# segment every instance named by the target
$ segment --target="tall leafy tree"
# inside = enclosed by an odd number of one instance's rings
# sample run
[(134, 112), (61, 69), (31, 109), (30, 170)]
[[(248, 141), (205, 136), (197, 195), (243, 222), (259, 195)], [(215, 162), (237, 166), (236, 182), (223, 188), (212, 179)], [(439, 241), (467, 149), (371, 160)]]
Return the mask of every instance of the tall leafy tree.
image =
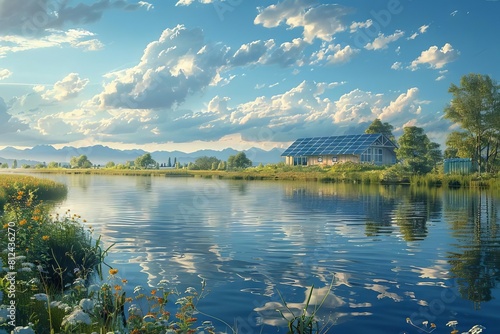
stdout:
[(203, 157), (200, 157), (195, 160), (193, 169), (207, 170), (211, 170), (214, 163), (218, 165), (220, 160), (215, 157), (201, 156)]
[(157, 163), (156, 162), (152, 157), (150, 153), (145, 153), (144, 155), (140, 156), (135, 159), (134, 164), (136, 168), (142, 168), (146, 169), (151, 168), (156, 168)]
[(378, 118), (376, 118), (365, 131), (366, 134), (376, 134), (378, 133), (383, 134), (394, 142), (396, 142), (395, 138), (392, 132), (394, 128), (392, 125), (386, 122), (382, 123), (382, 121)]
[(430, 141), (422, 128), (414, 126), (404, 127), (404, 132), (398, 141), (399, 148), (396, 151), (396, 155), (403, 165), (407, 166), (413, 173), (424, 174), (430, 172), (437, 162), (441, 161), (441, 152), (439, 148), (439, 144)]
[(14, 159), (12, 165), (12, 169), (16, 169), (18, 165), (17, 161), (18, 160)]
[(250, 167), (252, 166), (252, 162), (251, 160), (247, 158), (246, 154), (244, 152), (240, 152), (235, 155), (233, 155), (229, 156), (228, 161), (228, 167), (231, 168), (245, 168)]
[(449, 106), (444, 109), (445, 117), (455, 123), (460, 125), (465, 132), (462, 134), (451, 133), (448, 139), (447, 145), (451, 148), (456, 150), (459, 157), (469, 157), (477, 162), (480, 170), (491, 170), (492, 162), (497, 161), (500, 139), (500, 86), (487, 75), (473, 74), (469, 74), (462, 77), (459, 86), (452, 84), (449, 89), (449, 93), (453, 96)]
[(92, 166), (92, 164), (86, 155), (81, 155), (79, 156), (73, 156), (70, 160), (70, 164), (72, 168), (91, 168)]

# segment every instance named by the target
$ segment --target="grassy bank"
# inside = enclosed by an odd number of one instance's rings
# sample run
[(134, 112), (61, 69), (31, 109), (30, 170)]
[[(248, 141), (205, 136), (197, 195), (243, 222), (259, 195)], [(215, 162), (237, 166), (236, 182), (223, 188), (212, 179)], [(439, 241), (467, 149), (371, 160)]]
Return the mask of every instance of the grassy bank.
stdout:
[(92, 169), (46, 169), (21, 170), (23, 173), (30, 172), (40, 173), (104, 175), (158, 176), (156, 177), (193, 177), (240, 180), (294, 180), (328, 182), (338, 182), (372, 184), (408, 184), (455, 188), (464, 187), (481, 187), (500, 188), (500, 176), (484, 174), (480, 176), (476, 174), (468, 175), (447, 175), (439, 171), (435, 171), (425, 175), (413, 175), (400, 165), (386, 166), (377, 166), (368, 164), (344, 163), (328, 167), (314, 166), (288, 166), (282, 163), (257, 166), (245, 169), (229, 170), (200, 170), (178, 169), (145, 170), (108, 168)]
[(26, 193), (35, 192), (38, 199), (44, 200), (63, 199), (67, 193), (67, 187), (63, 184), (58, 183), (54, 181), (25, 175), (7, 174), (0, 174), (0, 211), (6, 203), (8, 199), (14, 196), (19, 189)]

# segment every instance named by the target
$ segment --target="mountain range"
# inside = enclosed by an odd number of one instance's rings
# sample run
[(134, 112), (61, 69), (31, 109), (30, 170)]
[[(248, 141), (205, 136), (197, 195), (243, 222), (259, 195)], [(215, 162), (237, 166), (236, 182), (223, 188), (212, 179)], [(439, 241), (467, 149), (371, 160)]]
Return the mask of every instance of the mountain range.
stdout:
[[(18, 160), (18, 165), (27, 164), (35, 164), (39, 162), (43, 162), (48, 163), (52, 161), (63, 163), (69, 163), (71, 157), (76, 156), (85, 155), (93, 164), (104, 165), (111, 160), (117, 164), (134, 160), (147, 152), (141, 149), (127, 150), (120, 150), (101, 145), (97, 145), (77, 148), (71, 146), (67, 146), (57, 149), (50, 145), (37, 145), (32, 148), (24, 149), (19, 149), (12, 147), (6, 147), (0, 151), (0, 163), (7, 162), (10, 166), (14, 159)], [(220, 151), (214, 150), (201, 150), (189, 153), (178, 151), (158, 151), (150, 152), (152, 157), (160, 164), (167, 163), (170, 157), (172, 164), (175, 158), (181, 164), (193, 162), (198, 158), (203, 156), (216, 157), (217, 159), (227, 161), (229, 156), (237, 154), (239, 151), (229, 148)], [(257, 148), (253, 148), (243, 151), (253, 163), (253, 165), (272, 163), (283, 161), (281, 154), (284, 150), (277, 148), (267, 151)]]

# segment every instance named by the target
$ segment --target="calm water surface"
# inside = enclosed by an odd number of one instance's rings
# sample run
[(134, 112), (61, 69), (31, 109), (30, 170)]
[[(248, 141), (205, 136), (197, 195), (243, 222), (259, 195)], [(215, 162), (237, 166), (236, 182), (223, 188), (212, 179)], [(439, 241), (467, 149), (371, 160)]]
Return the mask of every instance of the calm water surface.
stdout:
[[(500, 237), (499, 198), (491, 192), (334, 184), (303, 183), (299, 182), (233, 181), (211, 179), (81, 175), (52, 175), (47, 177), (66, 183), (69, 188), (68, 198), (57, 207), (60, 212), (70, 209), (87, 220), (108, 244), (115, 243), (106, 262), (120, 270), (121, 277), (129, 279), (129, 295), (136, 285), (155, 287), (163, 278), (180, 291), (190, 286), (200, 289), (201, 278), (206, 279), (209, 294), (197, 304), (199, 309), (238, 327), (240, 333), (286, 333), (284, 321), (276, 310), (283, 306), (277, 290), (297, 314), (304, 307), (310, 288), (315, 285), (311, 305), (319, 304), (333, 279), (333, 287), (318, 314), (321, 319), (333, 323), (329, 333), (419, 333), (404, 320), (409, 316), (416, 324), (427, 320), (439, 326), (434, 333), (448, 333), (452, 331), (444, 325), (450, 320), (458, 320), (460, 333), (477, 324), (486, 325), (486, 333), (500, 333), (499, 324)], [(217, 329), (224, 330), (224, 325), (214, 320)]]

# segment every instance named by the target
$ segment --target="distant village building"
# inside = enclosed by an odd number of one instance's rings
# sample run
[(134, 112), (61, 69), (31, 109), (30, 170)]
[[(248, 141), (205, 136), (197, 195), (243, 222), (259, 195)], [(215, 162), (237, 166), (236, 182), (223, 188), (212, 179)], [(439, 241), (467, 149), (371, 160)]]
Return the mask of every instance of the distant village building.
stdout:
[(302, 165), (306, 166), (317, 165), (332, 165), (342, 162), (371, 163), (378, 165), (390, 165), (396, 163), (396, 157), (395, 150), (398, 146), (383, 134), (361, 134), (359, 135), (350, 135), (304, 138), (298, 139), (287, 149), (280, 155), (285, 157), (285, 163), (288, 165)]

